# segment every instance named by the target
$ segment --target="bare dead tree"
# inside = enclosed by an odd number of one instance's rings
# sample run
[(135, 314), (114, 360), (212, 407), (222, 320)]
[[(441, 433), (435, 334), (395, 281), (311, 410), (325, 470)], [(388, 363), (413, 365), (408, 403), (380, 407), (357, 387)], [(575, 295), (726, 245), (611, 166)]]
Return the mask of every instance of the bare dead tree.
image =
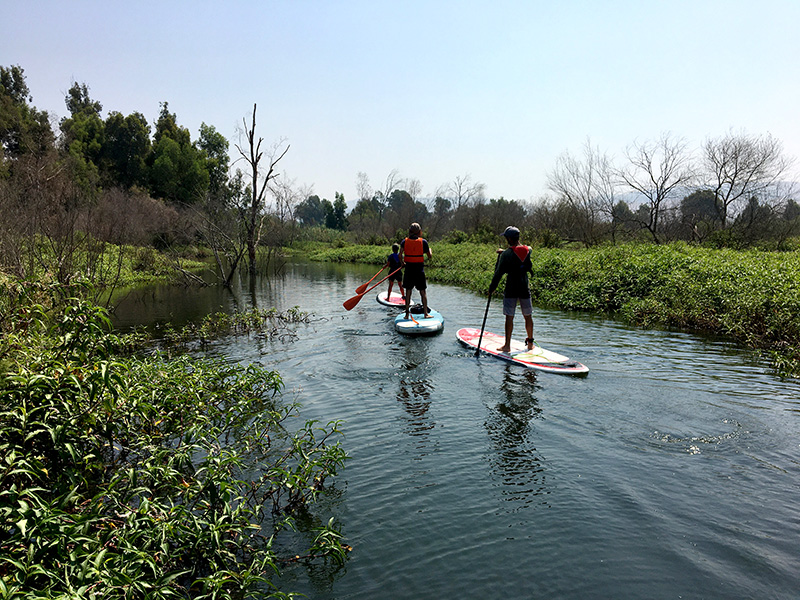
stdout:
[(629, 164), (618, 172), (621, 180), (629, 189), (643, 197), (646, 202), (645, 210), (637, 211), (641, 215), (640, 222), (643, 228), (647, 229), (656, 243), (662, 242), (661, 221), (670, 204), (684, 193), (694, 180), (690, 153), (684, 140), (674, 138), (670, 133), (663, 133), (657, 141), (638, 143), (634, 143), (626, 152)]
[(724, 136), (707, 140), (702, 147), (703, 185), (714, 192), (722, 229), (726, 228), (733, 212), (754, 197), (764, 198), (776, 194), (774, 188), (788, 172), (792, 165), (793, 161), (784, 156), (781, 143), (770, 135), (758, 136), (730, 132)]
[(547, 175), (548, 188), (566, 201), (580, 218), (579, 229), (582, 243), (588, 247), (597, 242), (600, 234), (599, 226), (604, 217), (613, 222), (613, 211), (616, 200), (616, 183), (612, 163), (608, 156), (593, 146), (588, 138), (584, 145), (582, 158), (573, 157), (568, 151), (558, 157), (555, 168)]
[(243, 118), (243, 122), (246, 131), (247, 145), (244, 150), (239, 143), (235, 145), (242, 159), (247, 163), (251, 170), (250, 200), (242, 215), (245, 227), (250, 277), (254, 278), (256, 271), (256, 258), (257, 248), (260, 242), (262, 226), (265, 217), (264, 206), (264, 198), (270, 182), (279, 174), (275, 172), (276, 164), (285, 156), (289, 149), (288, 144), (284, 149), (281, 141), (274, 146), (271, 153), (268, 157), (268, 166), (263, 174), (261, 163), (264, 154), (261, 148), (263, 140), (260, 136), (256, 142), (256, 104), (254, 104), (251, 127), (247, 130), (247, 125)]

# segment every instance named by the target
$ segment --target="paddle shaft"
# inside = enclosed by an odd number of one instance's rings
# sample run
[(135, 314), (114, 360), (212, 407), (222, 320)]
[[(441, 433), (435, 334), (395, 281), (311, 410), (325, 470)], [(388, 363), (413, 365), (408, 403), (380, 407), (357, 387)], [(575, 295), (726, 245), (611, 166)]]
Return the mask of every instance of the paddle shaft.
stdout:
[(489, 293), (480, 333), (478, 342), (477, 347), (475, 353), (475, 357), (478, 357), (480, 353), (480, 349), (483, 335), (488, 314), (491, 298), (491, 293)]
[[(492, 295), (492, 291), (490, 289), (488, 296), (487, 303), (484, 315), (480, 333), (478, 342), (475, 354), (475, 357), (478, 357), (480, 353), (480, 348), (487, 318)], [(497, 255), (495, 270), (499, 262), (500, 254)]]
[(374, 289), (380, 285), (390, 277), (402, 269), (400, 267), (369, 288), (353, 297), (347, 300), (343, 304), (344, 308), (349, 311), (353, 308), (358, 304), (365, 294)]

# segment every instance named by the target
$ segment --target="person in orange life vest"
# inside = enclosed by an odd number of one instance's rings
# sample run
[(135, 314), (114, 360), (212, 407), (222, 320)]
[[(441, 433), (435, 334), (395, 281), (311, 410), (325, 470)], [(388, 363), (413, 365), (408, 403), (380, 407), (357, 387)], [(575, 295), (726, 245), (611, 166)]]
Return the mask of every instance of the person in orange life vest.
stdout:
[(394, 281), (398, 281), (398, 287), (400, 295), (404, 297), (405, 295), (402, 282), (403, 276), (402, 271), (397, 270), (403, 266), (399, 255), (400, 245), (395, 242), (392, 246), (392, 253), (388, 255), (386, 265), (389, 270), (390, 275), (388, 280), (389, 284), (387, 295), (387, 300), (391, 299), (391, 295)]
[(409, 229), (409, 235), (400, 244), (400, 259), (404, 263), (405, 271), (403, 282), (405, 290), (405, 319), (409, 318), (410, 303), (413, 287), (419, 290), (424, 310), (424, 318), (429, 318), (429, 312), (426, 289), (427, 285), (424, 270), (424, 257), (432, 258), (432, 254), (427, 240), (420, 237), (421, 229), (419, 223), (412, 223)]
[(498, 249), (499, 256), (489, 290), (490, 295), (495, 291), (503, 275), (507, 275), (504, 293), (503, 310), (505, 317), (505, 336), (504, 345), (496, 350), (500, 352), (509, 352), (513, 329), (515, 311), (518, 301), (525, 321), (527, 337), (524, 342), (529, 350), (533, 348), (533, 329), (532, 306), (528, 281), (528, 272), (532, 272), (531, 253), (531, 248), (519, 243), (520, 232), (518, 228), (509, 225), (501, 235), (505, 237), (508, 245), (506, 249)]

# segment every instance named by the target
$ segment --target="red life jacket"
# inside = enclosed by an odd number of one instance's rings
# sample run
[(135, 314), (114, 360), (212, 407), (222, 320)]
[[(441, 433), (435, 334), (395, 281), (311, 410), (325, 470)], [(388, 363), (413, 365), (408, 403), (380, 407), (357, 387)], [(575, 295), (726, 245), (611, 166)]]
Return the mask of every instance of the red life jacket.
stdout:
[(403, 245), (405, 263), (424, 263), (424, 247), (422, 238), (414, 238), (416, 239), (406, 238)]
[(520, 260), (520, 261), (524, 262), (532, 250), (530, 247), (522, 245), (518, 245), (513, 247), (513, 251)]

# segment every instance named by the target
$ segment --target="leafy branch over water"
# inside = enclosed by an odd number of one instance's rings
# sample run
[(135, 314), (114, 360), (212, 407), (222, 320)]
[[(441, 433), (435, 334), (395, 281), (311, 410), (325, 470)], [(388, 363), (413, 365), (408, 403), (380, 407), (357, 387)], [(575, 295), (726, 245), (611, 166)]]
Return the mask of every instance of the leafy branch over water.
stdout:
[[(168, 360), (161, 354), (143, 358), (119, 353), (129, 343), (109, 333), (106, 312), (78, 299), (57, 300), (38, 287), (35, 302), (4, 303), (5, 321), (17, 324), (0, 343), (0, 582), (3, 597), (128, 597), (133, 598), (286, 596), (271, 586), (270, 577), (280, 563), (293, 560), (298, 551), (281, 558), (273, 544), (293, 523), (295, 514), (308, 521), (311, 506), (348, 458), (339, 442), (340, 422), (307, 423), (295, 432), (288, 425), (297, 415), (297, 406), (282, 401), (283, 382), (277, 372), (184, 355)], [(331, 520), (320, 526), (303, 560), (344, 561), (347, 549), (337, 525)]]

